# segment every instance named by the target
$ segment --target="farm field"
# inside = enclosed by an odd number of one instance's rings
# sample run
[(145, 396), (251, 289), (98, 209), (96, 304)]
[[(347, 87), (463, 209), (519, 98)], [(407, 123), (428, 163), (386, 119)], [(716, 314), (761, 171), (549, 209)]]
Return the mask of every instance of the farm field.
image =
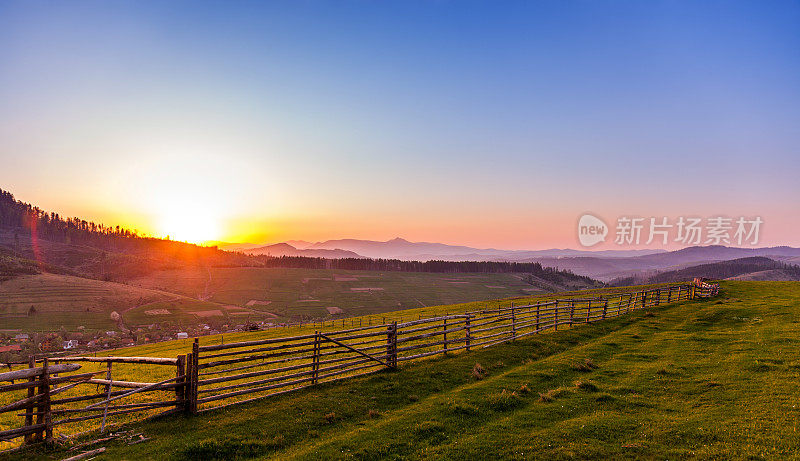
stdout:
[(122, 314), (127, 310), (137, 306), (153, 303), (170, 306), (185, 297), (159, 291), (140, 288), (112, 282), (107, 282), (65, 275), (45, 274), (22, 275), (0, 283), (0, 318), (2, 329), (30, 331), (58, 330), (62, 326), (70, 331), (82, 326), (89, 330), (116, 329), (116, 322), (110, 318), (111, 312), (116, 311)]
[(88, 330), (116, 329), (117, 325), (109, 316), (114, 310), (122, 315), (126, 325), (130, 327), (155, 323), (194, 324), (214, 321), (241, 324), (251, 321), (271, 321), (278, 322), (373, 315), (392, 311), (451, 304), (460, 302), (535, 295), (548, 292), (523, 281), (520, 274), (448, 274), (236, 267), (228, 268), (162, 270), (125, 284), (54, 274), (21, 275), (0, 283), (0, 317), (3, 329), (10, 331), (55, 331), (63, 328), (71, 332), (82, 326)]
[[(490, 310), (508, 306), (512, 304), (521, 305), (574, 296), (606, 296), (662, 286), (668, 284), (656, 284), (623, 287), (573, 291), (531, 296), (509, 298), (434, 306), (359, 316), (345, 319), (334, 319), (273, 328), (252, 332), (239, 332), (202, 336), (197, 339), (201, 346), (242, 341), (248, 341), (307, 334), (317, 331), (334, 331), (361, 326), (376, 325), (393, 321), (400, 322), (449, 314), (456, 314), (479, 310)], [(165, 357), (173, 358), (191, 351), (192, 339), (181, 339), (122, 348), (98, 354), (103, 355)]]
[[(198, 337), (201, 346), (224, 344), (239, 341), (249, 341), (312, 333), (318, 329), (328, 332), (364, 325), (376, 325), (390, 320), (401, 321), (415, 320), (421, 317), (434, 317), (449, 313), (464, 313), (468, 311), (487, 310), (491, 312), (501, 307), (507, 308), (512, 302), (517, 305), (536, 302), (542, 302), (557, 297), (570, 296), (583, 297), (587, 295), (611, 295), (618, 292), (642, 290), (640, 286), (554, 294), (544, 296), (487, 301), (438, 306), (386, 313), (379, 316), (372, 316), (351, 318), (344, 321), (326, 321), (288, 327), (274, 328), (258, 332), (241, 332)], [(166, 342), (154, 343), (93, 354), (99, 356), (144, 356), (173, 358), (191, 351), (192, 339), (184, 339)], [(159, 382), (174, 375), (174, 367), (169, 367), (134, 364), (115, 364), (113, 375), (114, 380), (143, 382)], [(58, 431), (61, 436), (98, 428), (98, 420), (92, 420), (60, 428)], [(13, 427), (17, 422), (18, 417), (12, 413), (0, 414), (0, 429)], [(106, 372), (105, 363), (82, 363), (81, 372)], [(140, 419), (141, 415), (114, 416), (113, 424)], [(82, 396), (80, 388), (66, 392), (65, 397)], [(13, 399), (11, 394), (0, 395), (4, 400), (0, 404), (10, 403)], [(148, 400), (134, 399), (134, 403)]]
[(132, 281), (132, 285), (176, 293), (225, 305), (232, 305), (273, 314), (282, 319), (308, 319), (329, 317), (333, 311), (337, 315), (352, 316), (374, 314), (391, 311), (471, 301), (523, 296), (551, 291), (529, 284), (522, 280), (523, 274), (497, 274), (384, 272), (309, 269), (237, 267), (233, 268), (187, 269), (158, 271)]
[[(796, 382), (800, 376), (800, 354), (796, 346), (800, 325), (800, 282), (724, 282), (721, 297), (638, 311), (624, 317), (481, 350), (404, 365), (399, 373), (381, 372), (371, 376), (321, 386), (189, 418), (171, 417), (134, 426), (152, 440), (142, 444), (108, 443), (105, 459), (251, 459), (371, 458), (397, 456), (412, 458), (445, 457), (565, 458), (616, 457), (791, 458), (798, 443)], [(24, 452), (13, 454), (10, 459), (47, 459), (60, 453)], [(128, 349), (132, 355), (161, 355), (168, 350), (153, 347)], [(482, 379), (472, 377), (477, 362), (487, 371)], [(186, 350), (187, 344), (175, 342), (158, 345)]]

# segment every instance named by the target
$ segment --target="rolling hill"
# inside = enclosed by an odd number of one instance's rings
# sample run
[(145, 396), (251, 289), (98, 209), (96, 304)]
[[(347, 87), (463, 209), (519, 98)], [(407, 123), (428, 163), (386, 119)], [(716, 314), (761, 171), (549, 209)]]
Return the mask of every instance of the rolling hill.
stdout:
[(722, 246), (696, 246), (673, 251), (646, 255), (626, 257), (575, 257), (553, 258), (536, 258), (524, 260), (528, 262), (538, 262), (545, 266), (569, 270), (577, 274), (585, 275), (605, 281), (633, 276), (644, 272), (650, 275), (660, 272), (677, 270), (692, 266), (749, 257), (766, 257), (780, 261), (793, 262), (795, 258), (800, 257), (800, 249), (791, 247), (737, 248)]
[(662, 283), (691, 280), (697, 277), (712, 279), (757, 280), (790, 281), (800, 280), (800, 267), (791, 265), (762, 256), (755, 256), (693, 266), (682, 269), (651, 274), (642, 274), (637, 276), (625, 277), (614, 281), (610, 284), (617, 286), (624, 286), (634, 283)]
[(75, 332), (80, 326), (90, 330), (119, 330), (118, 321), (111, 319), (111, 313), (115, 311), (124, 316), (127, 311), (134, 308), (159, 303), (163, 308), (177, 306), (194, 300), (170, 293), (115, 283), (64, 275), (43, 273), (17, 276), (0, 284), (0, 323), (3, 329), (26, 331), (52, 331), (62, 328)]
[(282, 321), (289, 320), (293, 321), (370, 314), (444, 304), (519, 296), (598, 287), (599, 284), (566, 274), (546, 280), (529, 274), (511, 273), (441, 273), (324, 269), (242, 267), (217, 267), (205, 269), (189, 268), (159, 271), (131, 280), (131, 284), (146, 288), (168, 291), (229, 306), (236, 306), (274, 315)]
[[(391, 457), (406, 459), (650, 459), (654, 458), (763, 459), (790, 459), (796, 456), (796, 387), (800, 353), (787, 345), (796, 342), (796, 323), (800, 318), (800, 285), (793, 282), (723, 282), (721, 298), (670, 305), (591, 325), (525, 338), (513, 343), (404, 365), (399, 372), (382, 372), (337, 383), (328, 384), (191, 417), (173, 416), (126, 427), (150, 440), (130, 445), (124, 437), (96, 445), (108, 448), (100, 459), (377, 459)], [(35, 447), (9, 454), (9, 459), (41, 460), (70, 456), (65, 447), (45, 450)], [(146, 355), (154, 352), (141, 347), (118, 352), (127, 355)], [(486, 372), (475, 377), (476, 363)], [(77, 441), (95, 439), (94, 432)]]

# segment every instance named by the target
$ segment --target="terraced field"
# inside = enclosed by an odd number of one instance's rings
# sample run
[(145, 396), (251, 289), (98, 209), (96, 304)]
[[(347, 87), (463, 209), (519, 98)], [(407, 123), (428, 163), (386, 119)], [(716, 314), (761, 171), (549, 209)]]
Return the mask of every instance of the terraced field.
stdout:
[(11, 331), (56, 331), (62, 327), (72, 332), (82, 325), (88, 330), (115, 329), (116, 323), (109, 315), (115, 311), (122, 315), (127, 327), (167, 322), (185, 325), (202, 323), (243, 324), (252, 321), (270, 321), (278, 323), (372, 315), (393, 311), (479, 300), (526, 296), (551, 292), (565, 287), (555, 287), (544, 281), (527, 283), (523, 274), (452, 274), (237, 267), (208, 269), (194, 266), (183, 269), (158, 270), (124, 284), (56, 274), (22, 275), (0, 282), (0, 329)]
[(197, 317), (191, 312), (201, 312), (221, 308), (217, 304), (195, 300), (171, 293), (114, 283), (63, 275), (39, 274), (19, 276), (0, 283), (0, 325), (3, 330), (42, 331), (58, 330), (62, 327), (73, 332), (81, 325), (88, 330), (105, 330), (117, 328), (117, 322), (111, 319), (111, 313), (115, 311), (123, 315), (128, 325), (153, 323), (164, 317), (147, 315), (146, 310), (167, 309), (169, 320), (196, 321)]
[(330, 307), (339, 308), (344, 316), (363, 315), (422, 307), (545, 293), (550, 290), (524, 282), (519, 274), (452, 274), (265, 268), (210, 268), (159, 271), (131, 282), (136, 286), (173, 292), (226, 305), (234, 305), (272, 313), (281, 318), (321, 318), (330, 316)]
[(28, 331), (59, 329), (62, 325), (68, 329), (73, 330), (81, 325), (89, 329), (105, 329), (115, 327), (116, 323), (109, 317), (112, 311), (121, 312), (137, 305), (166, 300), (176, 297), (167, 293), (144, 289), (113, 283), (62, 275), (46, 274), (17, 276), (0, 284), (0, 317), (4, 329), (22, 329)]

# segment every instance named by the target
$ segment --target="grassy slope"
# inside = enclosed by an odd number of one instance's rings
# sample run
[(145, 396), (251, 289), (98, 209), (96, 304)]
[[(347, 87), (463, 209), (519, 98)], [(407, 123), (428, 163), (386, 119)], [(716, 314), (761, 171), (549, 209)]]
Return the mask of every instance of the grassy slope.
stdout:
[[(310, 324), (285, 328), (275, 328), (258, 332), (244, 332), (205, 336), (199, 338), (200, 345), (218, 344), (224, 340), (226, 343), (310, 333), (320, 329), (330, 331), (355, 326), (380, 323), (393, 320), (404, 321), (425, 317), (485, 309), (495, 309), (499, 306), (507, 306), (513, 301), (508, 299), (482, 301), (450, 305), (435, 306), (387, 313), (379, 315), (346, 319), (344, 326), (340, 321)], [(173, 357), (190, 352), (192, 340), (188, 339), (147, 344), (98, 353), (102, 355)], [(158, 367), (129, 364), (115, 364), (113, 373), (114, 379), (141, 382), (157, 382), (171, 377), (174, 371), (171, 367)], [(615, 292), (630, 290), (641, 290), (640, 286), (617, 289), (598, 289), (589, 291), (569, 292), (537, 297), (514, 298), (513, 302), (519, 304), (544, 300), (556, 297), (602, 293), (608, 295)], [(91, 420), (66, 427), (62, 426), (56, 429), (57, 436), (67, 435), (97, 429), (99, 425), (99, 420)], [(0, 417), (0, 430), (18, 426), (20, 418), (13, 413), (2, 413)], [(103, 363), (84, 363), (81, 371), (85, 372), (106, 370)], [(114, 416), (114, 424), (141, 418), (141, 414)], [(0, 405), (11, 403), (15, 399), (12, 393), (0, 394)], [(66, 392), (64, 396), (76, 396), (85, 390), (81, 387)], [(0, 449), (9, 448), (13, 445), (0, 443)]]
[[(163, 270), (135, 280), (134, 286), (64, 275), (44, 274), (18, 276), (0, 283), (0, 328), (30, 331), (53, 331), (63, 327), (71, 331), (82, 325), (91, 330), (115, 329), (115, 323), (109, 317), (111, 310), (121, 312), (128, 326), (143, 325), (168, 321), (184, 324), (192, 324), (215, 320), (225, 323), (242, 324), (248, 321), (268, 320), (279, 321), (302, 318), (331, 318), (325, 307), (340, 307), (347, 317), (379, 314), (404, 309), (444, 305), (479, 299), (493, 299), (515, 296), (527, 296), (548, 291), (523, 282), (517, 274), (448, 274), (291, 269), (239, 268)], [(152, 315), (147, 312), (166, 308), (167, 315)], [(269, 301), (269, 304), (247, 305), (250, 300)], [(381, 289), (367, 292), (350, 290), (365, 287)], [(36, 307), (36, 315), (26, 316), (30, 306)], [(265, 313), (276, 313), (278, 320)]]
[[(386, 372), (342, 383), (327, 385), (192, 418), (169, 418), (136, 427), (154, 439), (138, 445), (108, 444), (107, 459), (362, 458), (394, 457), (423, 458), (431, 457), (464, 458), (492, 457), (523, 458), (653, 457), (796, 458), (798, 409), (796, 389), (799, 376), (800, 284), (791, 282), (726, 282), (722, 298), (680, 304), (591, 325), (452, 357), (409, 364), (397, 373)], [(485, 379), (475, 381), (470, 372), (477, 361), (490, 371)], [(578, 371), (572, 366), (589, 358), (598, 366), (592, 372)], [(22, 452), (17, 457), (51, 456), (60, 454)], [(539, 392), (553, 395), (552, 401), (540, 402)], [(591, 384), (576, 387), (576, 380)], [(519, 390), (526, 384), (530, 393)]]
[[(220, 303), (246, 306), (249, 301), (270, 301), (268, 305), (255, 304), (249, 307), (273, 313), (285, 318), (300, 316), (315, 318), (328, 317), (325, 307), (333, 306), (341, 308), (348, 316), (372, 314), (410, 308), (458, 303), (467, 301), (526, 295), (550, 291), (525, 283), (518, 274), (452, 274), (273, 268), (211, 268), (158, 271), (132, 281), (135, 285), (179, 293)], [(352, 291), (353, 288), (380, 288), (373, 291)]]
[[(74, 330), (80, 325), (96, 330), (115, 329), (117, 324), (109, 318), (112, 311), (122, 312), (135, 306), (156, 302), (172, 304), (174, 299), (182, 297), (168, 293), (120, 284), (64, 275), (46, 274), (22, 275), (0, 283), (0, 319), (3, 328), (22, 329), (26, 331), (47, 330), (58, 330), (62, 325), (69, 330)], [(30, 306), (35, 308), (35, 315), (27, 315)]]
[[(379, 324), (395, 320), (399, 322), (413, 320), (424, 317), (431, 317), (448, 314), (454, 314), (487, 309), (496, 309), (501, 306), (508, 307), (512, 302), (518, 305), (574, 296), (603, 295), (641, 290), (647, 287), (655, 287), (661, 285), (647, 285), (616, 288), (606, 288), (555, 293), (551, 294), (443, 305), (366, 315), (342, 320), (333, 320), (286, 327), (272, 328), (256, 332), (240, 332), (203, 336), (199, 337), (199, 345), (206, 345), (263, 339), (312, 333), (317, 330), (330, 331), (366, 325)], [(158, 357), (174, 357), (191, 352), (192, 339), (185, 339), (146, 344), (103, 353), (99, 355), (145, 356)], [(141, 376), (132, 380), (147, 381), (150, 376)]]

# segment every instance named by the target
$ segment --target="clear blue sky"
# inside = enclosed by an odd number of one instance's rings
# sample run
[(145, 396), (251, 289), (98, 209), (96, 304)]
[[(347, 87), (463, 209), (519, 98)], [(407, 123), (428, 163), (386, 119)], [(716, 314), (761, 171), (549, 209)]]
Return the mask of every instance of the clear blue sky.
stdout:
[(4, 2), (0, 11), (0, 186), (44, 208), (163, 233), (181, 225), (164, 217), (185, 209), (210, 218), (190, 224), (228, 240), (260, 240), (393, 237), (511, 248), (574, 246), (574, 222), (587, 210), (613, 221), (618, 215), (762, 215), (765, 220), (765, 243), (799, 245), (800, 205), (800, 2), (560, 1), (538, 2), (377, 1), (283, 2)]

